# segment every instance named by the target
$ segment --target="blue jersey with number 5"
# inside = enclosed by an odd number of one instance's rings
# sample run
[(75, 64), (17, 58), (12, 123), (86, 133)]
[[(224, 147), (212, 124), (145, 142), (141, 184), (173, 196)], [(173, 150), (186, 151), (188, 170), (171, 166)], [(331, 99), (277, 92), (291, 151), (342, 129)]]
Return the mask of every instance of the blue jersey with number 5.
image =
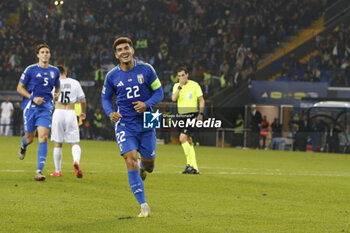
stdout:
[(153, 91), (162, 87), (155, 71), (151, 65), (134, 59), (134, 67), (129, 71), (123, 71), (119, 65), (110, 71), (106, 76), (102, 92), (103, 107), (108, 117), (113, 110), (111, 107), (110, 102), (115, 94), (116, 96), (115, 111), (120, 113), (123, 116), (119, 123), (122, 126), (127, 126), (129, 130), (139, 132), (144, 131), (143, 126), (143, 114), (138, 113), (134, 110), (134, 106), (133, 102), (140, 101), (144, 102), (151, 98)]
[[(38, 63), (29, 66), (26, 68), (20, 78), (20, 82), (24, 84), (27, 91), (34, 97), (43, 97), (45, 102), (37, 107), (43, 108), (47, 108), (51, 110), (53, 109), (53, 101), (52, 90), (54, 86), (60, 86), (60, 80), (59, 78), (60, 74), (59, 69), (51, 65), (50, 64), (48, 68), (44, 68), (40, 67)], [(28, 103), (29, 99), (23, 97), (22, 106), (23, 110)]]

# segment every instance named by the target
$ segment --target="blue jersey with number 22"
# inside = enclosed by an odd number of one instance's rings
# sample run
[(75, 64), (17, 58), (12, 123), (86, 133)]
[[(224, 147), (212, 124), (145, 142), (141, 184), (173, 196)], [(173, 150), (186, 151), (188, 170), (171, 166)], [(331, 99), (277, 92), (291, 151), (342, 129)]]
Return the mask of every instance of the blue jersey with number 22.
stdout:
[(162, 87), (156, 73), (152, 66), (138, 60), (134, 60), (134, 67), (129, 71), (123, 71), (119, 65), (110, 71), (106, 76), (104, 85), (102, 91), (102, 99), (103, 107), (108, 117), (114, 111), (111, 105), (111, 103), (114, 93), (116, 96), (115, 111), (120, 113), (123, 117), (119, 121), (120, 126), (126, 126), (130, 131), (139, 132), (146, 131), (150, 129), (143, 129), (143, 114), (138, 113), (134, 110), (134, 106), (133, 102), (141, 101), (146, 103), (147, 111), (151, 110), (151, 106), (147, 106), (147, 100), (151, 98), (154, 91)]

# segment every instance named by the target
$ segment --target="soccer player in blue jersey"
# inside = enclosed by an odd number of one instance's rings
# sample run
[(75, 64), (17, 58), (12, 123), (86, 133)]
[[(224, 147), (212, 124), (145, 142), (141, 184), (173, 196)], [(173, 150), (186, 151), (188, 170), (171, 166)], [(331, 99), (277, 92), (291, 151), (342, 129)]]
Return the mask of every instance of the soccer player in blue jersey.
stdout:
[[(133, 58), (134, 52), (133, 44), (130, 38), (124, 37), (120, 37), (114, 41), (113, 47), (116, 57), (121, 63), (110, 71), (106, 76), (104, 85), (102, 91), (102, 104), (106, 113), (115, 124), (116, 140), (119, 148), (120, 154), (124, 157), (128, 172), (128, 178), (131, 189), (141, 207), (141, 212), (137, 217), (146, 217), (150, 216), (150, 208), (146, 201), (143, 181), (146, 177), (147, 172), (151, 173), (153, 171), (156, 152), (156, 138), (154, 129), (143, 129), (143, 112), (151, 110), (154, 105), (163, 99), (164, 94), (159, 80), (155, 71), (151, 65), (140, 61)], [(115, 109), (114, 111), (111, 102), (114, 94), (116, 96)], [(138, 161), (137, 152), (141, 153), (141, 161), (139, 166)]]
[[(50, 132), (51, 124), (51, 114), (54, 106), (53, 103), (53, 98), (57, 100), (60, 89), (59, 70), (55, 67), (48, 64), (51, 56), (50, 49), (47, 44), (41, 44), (36, 47), (36, 55), (38, 59), (38, 63), (28, 66), (24, 71), (20, 78), (17, 88), (17, 92), (23, 96), (22, 107), (23, 111), (24, 129), (25, 135), (23, 136), (21, 146), (18, 153), (19, 158), (23, 160), (25, 156), (27, 146), (33, 142), (36, 132), (38, 132), (39, 145), (37, 155), (38, 157), (36, 174), (34, 179), (37, 181), (43, 181), (47, 178), (42, 173), (45, 164), (48, 151), (48, 147), (47, 140)], [(54, 97), (52, 94), (53, 87), (55, 87)]]

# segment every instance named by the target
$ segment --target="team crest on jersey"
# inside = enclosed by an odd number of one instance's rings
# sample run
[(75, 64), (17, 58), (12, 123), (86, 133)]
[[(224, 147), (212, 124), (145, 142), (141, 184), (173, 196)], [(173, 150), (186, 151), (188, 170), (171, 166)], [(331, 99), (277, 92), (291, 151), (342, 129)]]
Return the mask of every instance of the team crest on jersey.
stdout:
[(50, 73), (51, 78), (54, 78), (55, 76), (54, 72), (52, 70)]
[(144, 79), (143, 74), (139, 74), (137, 75), (138, 83), (143, 84), (144, 83)]

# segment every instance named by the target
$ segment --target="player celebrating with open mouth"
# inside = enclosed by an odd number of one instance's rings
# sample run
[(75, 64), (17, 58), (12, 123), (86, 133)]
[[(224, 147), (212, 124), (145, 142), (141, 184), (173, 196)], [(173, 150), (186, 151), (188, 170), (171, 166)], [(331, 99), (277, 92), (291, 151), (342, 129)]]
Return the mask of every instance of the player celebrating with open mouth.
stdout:
[[(118, 144), (120, 153), (124, 158), (127, 166), (129, 183), (132, 191), (137, 200), (141, 206), (141, 212), (137, 217), (150, 217), (150, 208), (146, 201), (143, 181), (146, 177), (147, 172), (151, 173), (154, 168), (154, 164), (156, 153), (156, 138), (154, 129), (143, 129), (143, 112), (152, 108), (156, 104), (163, 99), (164, 94), (159, 80), (155, 71), (151, 65), (140, 61), (133, 58), (134, 52), (133, 44), (130, 38), (126, 37), (120, 37), (114, 41), (113, 47), (116, 57), (121, 63), (110, 71), (106, 76), (104, 85), (102, 91), (102, 104), (106, 113), (115, 125), (116, 140)], [(114, 94), (116, 95), (115, 110), (113, 110), (111, 103)], [(139, 168), (137, 152), (141, 153), (141, 160)]]

